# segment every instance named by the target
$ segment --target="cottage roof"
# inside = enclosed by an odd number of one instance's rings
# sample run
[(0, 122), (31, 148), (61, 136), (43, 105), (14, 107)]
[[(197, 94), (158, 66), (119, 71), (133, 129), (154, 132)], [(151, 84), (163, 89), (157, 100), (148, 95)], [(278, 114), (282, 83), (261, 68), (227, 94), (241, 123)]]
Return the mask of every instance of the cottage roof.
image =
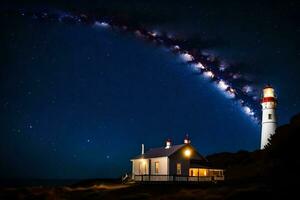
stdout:
[(179, 145), (173, 145), (169, 148), (162, 147), (158, 148), (154, 148), (150, 149), (143, 154), (143, 155), (141, 154), (133, 158), (134, 159), (147, 158), (164, 157), (168, 157), (170, 156), (183, 147), (187, 145), (185, 144), (181, 144)]

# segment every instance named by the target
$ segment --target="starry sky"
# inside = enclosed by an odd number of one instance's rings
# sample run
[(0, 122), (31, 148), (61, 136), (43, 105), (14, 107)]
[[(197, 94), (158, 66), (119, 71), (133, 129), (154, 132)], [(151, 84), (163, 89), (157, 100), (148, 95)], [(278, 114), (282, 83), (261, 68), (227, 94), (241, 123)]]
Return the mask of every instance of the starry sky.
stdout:
[(234, 69), (251, 81), (251, 88), (258, 97), (262, 87), (268, 83), (274, 85), (278, 98), (278, 125), (287, 123), (290, 117), (300, 111), (299, 75), (300, 53), (298, 36), (300, 32), (299, 24), (296, 20), (299, 5), (294, 1), (275, 2), (271, 3), (255, 1), (244, 4), (235, 2), (219, 3), (212, 1), (163, 2), (149, 1), (108, 2), (99, 0), (88, 3), (84, 1), (75, 1), (71, 4), (66, 1), (39, 4), (35, 2), (26, 5), (19, 3), (3, 3), (0, 13), (1, 37), (0, 64), (1, 68), (0, 119), (1, 123), (0, 132), (0, 178), (52, 178), (56, 179), (77, 178), (97, 178), (118, 177), (126, 172), (130, 172), (130, 158), (140, 153), (141, 146), (143, 142), (146, 148), (162, 146), (168, 137), (176, 144), (182, 143), (185, 134), (189, 134), (193, 145), (204, 155), (227, 151), (234, 152), (242, 149), (252, 151), (258, 149), (260, 144), (260, 122), (254, 120), (245, 113), (238, 102), (227, 97), (209, 80), (199, 75), (177, 55), (169, 51), (164, 47), (140, 39), (134, 34), (94, 26), (87, 23), (68, 23), (55, 20), (42, 20), (15, 14), (21, 10), (32, 9), (43, 11), (47, 8), (59, 13), (71, 12), (76, 13), (83, 12), (87, 15), (100, 14), (109, 18), (121, 18), (132, 24), (138, 24), (150, 29), (164, 31), (190, 42), (191, 46), (234, 63)]

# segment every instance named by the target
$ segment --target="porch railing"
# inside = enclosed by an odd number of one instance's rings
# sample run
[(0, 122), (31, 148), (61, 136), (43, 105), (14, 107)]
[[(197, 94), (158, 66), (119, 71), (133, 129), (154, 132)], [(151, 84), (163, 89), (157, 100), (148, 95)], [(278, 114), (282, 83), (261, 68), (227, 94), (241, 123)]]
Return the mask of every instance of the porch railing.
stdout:
[(224, 176), (191, 176), (173, 175), (134, 175), (133, 179), (138, 182), (167, 182), (165, 181), (172, 182), (203, 182), (218, 181), (222, 181), (224, 180)]

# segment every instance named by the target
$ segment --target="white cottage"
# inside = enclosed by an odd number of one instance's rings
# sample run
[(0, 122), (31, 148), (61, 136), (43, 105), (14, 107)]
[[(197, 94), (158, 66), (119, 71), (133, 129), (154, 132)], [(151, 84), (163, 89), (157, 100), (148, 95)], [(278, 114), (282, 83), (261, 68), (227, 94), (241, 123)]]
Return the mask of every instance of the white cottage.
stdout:
[(223, 169), (217, 169), (211, 166), (210, 165), (206, 158), (199, 154), (195, 148), (190, 144), (190, 140), (186, 137), (183, 144), (177, 145), (172, 145), (170, 140), (167, 140), (165, 147), (154, 148), (144, 152), (144, 147), (142, 144), (142, 153), (139, 155), (131, 159), (132, 163), (132, 178), (136, 181), (191, 181), (195, 182), (210, 181), (217, 181), (224, 180), (224, 176)]

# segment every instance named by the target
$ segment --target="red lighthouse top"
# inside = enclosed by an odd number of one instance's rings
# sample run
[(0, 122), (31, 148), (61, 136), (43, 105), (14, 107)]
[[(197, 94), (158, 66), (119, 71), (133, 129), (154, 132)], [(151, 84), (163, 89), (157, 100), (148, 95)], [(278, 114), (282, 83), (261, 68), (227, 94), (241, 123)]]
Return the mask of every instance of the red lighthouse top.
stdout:
[(261, 103), (268, 102), (275, 102), (277, 101), (276, 98), (275, 92), (273, 87), (272, 86), (268, 84), (268, 85), (265, 86), (263, 90), (263, 96), (261, 100)]

